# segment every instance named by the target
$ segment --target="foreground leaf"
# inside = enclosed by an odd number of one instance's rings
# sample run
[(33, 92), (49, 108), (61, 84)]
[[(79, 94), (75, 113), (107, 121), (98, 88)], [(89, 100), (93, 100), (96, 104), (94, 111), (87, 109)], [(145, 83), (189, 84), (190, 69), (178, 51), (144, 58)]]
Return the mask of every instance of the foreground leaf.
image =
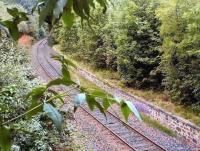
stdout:
[(31, 105), (28, 109), (30, 112), (27, 113), (27, 117), (30, 118), (40, 112), (42, 112), (42, 106), (38, 106), (41, 104), (40, 97), (41, 99), (42, 95), (43, 97), (46, 90), (46, 87), (44, 86), (39, 86), (39, 87), (32, 89), (32, 91), (28, 93), (27, 97), (28, 98), (26, 99), (31, 98)]
[(47, 103), (44, 103), (43, 109), (46, 114), (47, 112), (48, 117), (51, 118), (51, 119), (53, 122), (56, 128), (60, 131), (61, 131), (62, 127), (63, 120), (61, 115), (56, 108), (54, 108), (51, 104)]
[(0, 150), (3, 151), (10, 151), (11, 147), (10, 130), (7, 128), (3, 126), (0, 126)]
[(142, 119), (139, 112), (138, 111), (132, 102), (129, 101), (125, 101), (125, 102), (129, 108), (134, 114), (138, 120), (142, 121)]
[(9, 20), (5, 21), (1, 21), (0, 19), (0, 24), (8, 29), (10, 36), (15, 40), (19, 39), (20, 34), (18, 29), (17, 24), (15, 24), (11, 21)]
[(42, 105), (39, 104), (42, 104), (37, 101), (37, 100), (33, 100), (31, 106), (27, 109), (31, 112), (28, 112), (26, 115), (29, 120), (32, 116), (33, 116), (37, 114), (39, 114), (37, 113), (44, 111), (42, 109)]
[(111, 105), (109, 101), (107, 100), (109, 99), (104, 99), (102, 104), (104, 108), (105, 111), (107, 111), (107, 110), (110, 106)]
[(73, 13), (71, 12), (65, 11), (62, 16), (61, 18), (62, 22), (63, 23), (65, 27), (70, 27), (68, 28), (72, 27), (74, 20), (75, 17)]
[(51, 81), (47, 84), (47, 88), (48, 88), (52, 86), (59, 85), (63, 85), (68, 86), (74, 84), (74, 82), (70, 80), (67, 80), (59, 78)]
[(95, 98), (89, 95), (86, 95), (86, 99), (88, 106), (89, 107), (91, 111), (93, 111), (95, 107), (94, 102), (96, 101)]
[(75, 64), (70, 60), (61, 55), (56, 55), (52, 57), (53, 59), (58, 61), (65, 65), (70, 66), (76, 68), (77, 68)]
[(121, 111), (126, 121), (128, 121), (128, 118), (131, 112), (131, 111), (125, 102), (123, 102), (120, 107), (121, 107)]
[(44, 92), (46, 91), (46, 87), (44, 86), (39, 86), (37, 87), (31, 90), (33, 91), (29, 92), (27, 96), (25, 97), (28, 99), (30, 97), (38, 99), (39, 98), (42, 96), (43, 96)]
[(83, 104), (85, 101), (86, 103), (86, 94), (84, 93), (79, 93), (81, 94), (77, 94), (75, 97), (74, 101), (74, 105), (78, 107), (79, 106)]
[(106, 116), (104, 108), (100, 103), (96, 101), (95, 97), (94, 97), (90, 95), (86, 95), (86, 101), (91, 111), (92, 110), (93, 111), (96, 106), (97, 110), (98, 108), (100, 112)]
[(91, 92), (91, 95), (95, 97), (106, 97), (107, 96), (103, 91), (97, 90), (95, 90)]

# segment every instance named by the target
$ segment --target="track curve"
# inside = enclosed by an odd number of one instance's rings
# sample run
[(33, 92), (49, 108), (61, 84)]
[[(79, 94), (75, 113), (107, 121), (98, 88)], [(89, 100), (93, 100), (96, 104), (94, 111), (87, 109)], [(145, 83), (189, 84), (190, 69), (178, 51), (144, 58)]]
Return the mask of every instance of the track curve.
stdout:
[[(93, 111), (95, 112), (90, 112), (88, 108), (85, 106), (81, 106), (81, 109), (88, 113), (91, 116), (96, 120), (120, 140), (130, 148), (130, 150), (141, 151), (165, 151), (166, 149), (156, 143), (144, 135), (142, 134), (130, 125), (126, 123), (119, 118), (114, 114), (109, 111), (107, 113), (107, 121), (105, 118), (102, 114), (100, 114), (98, 110)], [(59, 63), (54, 61), (51, 59), (51, 55), (53, 55), (58, 54), (52, 50), (47, 44), (47, 39), (44, 39), (39, 42), (38, 41), (36, 52), (35, 54), (38, 62), (41, 67), (44, 71), (46, 75), (47, 76), (51, 79), (57, 78), (61, 76), (61, 67)], [(75, 92), (72, 92), (73, 94), (78, 93), (78, 89), (76, 89)]]

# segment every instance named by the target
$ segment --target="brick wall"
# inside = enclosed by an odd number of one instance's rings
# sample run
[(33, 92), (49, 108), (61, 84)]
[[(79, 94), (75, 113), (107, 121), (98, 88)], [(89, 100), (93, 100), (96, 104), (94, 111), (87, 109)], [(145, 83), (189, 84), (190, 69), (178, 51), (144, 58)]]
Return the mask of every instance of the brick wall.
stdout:
[(194, 144), (198, 147), (200, 148), (200, 128), (196, 126), (190, 122), (180, 117), (173, 115), (172, 114), (161, 109), (161, 108), (154, 105), (137, 96), (135, 96), (125, 92), (124, 91), (113, 86), (100, 80), (94, 75), (82, 69), (78, 69), (77, 71), (80, 75), (84, 77), (90, 81), (112, 95), (119, 97), (122, 99), (127, 100), (134, 102), (134, 103), (138, 109), (140, 111), (154, 119), (158, 120), (162, 124), (176, 132), (178, 135)]

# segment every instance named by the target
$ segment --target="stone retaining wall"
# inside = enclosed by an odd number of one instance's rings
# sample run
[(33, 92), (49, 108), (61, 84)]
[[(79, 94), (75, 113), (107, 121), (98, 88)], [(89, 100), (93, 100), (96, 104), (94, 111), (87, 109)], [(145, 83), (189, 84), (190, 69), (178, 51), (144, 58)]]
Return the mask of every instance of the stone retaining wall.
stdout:
[(179, 136), (181, 136), (188, 141), (189, 141), (194, 144), (198, 147), (200, 148), (200, 128), (196, 126), (190, 122), (180, 117), (171, 114), (156, 106), (151, 104), (152, 103), (147, 102), (143, 99), (139, 97), (130, 94), (109, 84), (104, 82), (99, 79), (94, 75), (82, 69), (78, 69), (77, 71), (80, 75), (84, 77), (93, 83), (112, 95), (119, 97), (122, 99), (127, 100), (134, 102), (134, 103), (138, 109), (140, 111), (154, 119), (158, 120), (162, 124), (176, 132)]

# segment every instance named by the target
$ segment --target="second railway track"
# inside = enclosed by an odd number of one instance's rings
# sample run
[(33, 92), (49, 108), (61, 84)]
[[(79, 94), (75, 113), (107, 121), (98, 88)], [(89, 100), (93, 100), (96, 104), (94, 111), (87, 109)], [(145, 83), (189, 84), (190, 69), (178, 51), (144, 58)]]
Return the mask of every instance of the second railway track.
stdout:
[[(81, 106), (81, 108), (96, 120), (107, 129), (115, 136), (119, 139), (131, 149), (129, 150), (142, 151), (165, 151), (165, 149), (161, 146), (142, 134), (130, 125), (126, 123), (119, 118), (114, 114), (109, 111), (107, 113), (107, 119), (97, 110), (90, 112), (88, 108), (85, 106)], [(50, 79), (54, 79), (60, 77), (61, 75), (60, 68), (58, 64), (56, 64), (52, 63), (51, 57), (51, 53), (55, 53), (47, 44), (47, 40), (45, 39), (38, 42), (36, 51), (36, 55), (37, 61), (46, 74)], [(75, 92), (72, 92), (73, 94), (78, 93), (78, 89), (76, 89)]]

